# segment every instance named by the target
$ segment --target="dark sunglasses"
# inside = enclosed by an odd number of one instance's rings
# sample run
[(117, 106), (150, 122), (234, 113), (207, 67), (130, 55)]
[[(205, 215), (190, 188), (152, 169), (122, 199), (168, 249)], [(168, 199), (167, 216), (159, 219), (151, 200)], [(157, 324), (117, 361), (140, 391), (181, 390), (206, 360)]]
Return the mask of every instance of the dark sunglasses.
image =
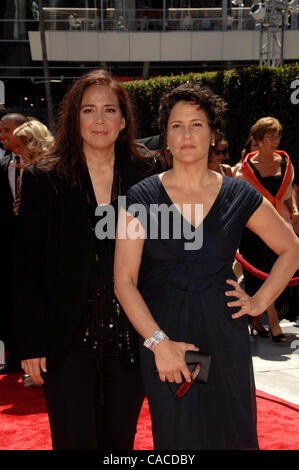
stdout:
[(226, 155), (227, 153), (227, 149), (220, 150), (216, 149), (213, 149), (213, 151), (216, 155), (220, 155), (221, 154)]

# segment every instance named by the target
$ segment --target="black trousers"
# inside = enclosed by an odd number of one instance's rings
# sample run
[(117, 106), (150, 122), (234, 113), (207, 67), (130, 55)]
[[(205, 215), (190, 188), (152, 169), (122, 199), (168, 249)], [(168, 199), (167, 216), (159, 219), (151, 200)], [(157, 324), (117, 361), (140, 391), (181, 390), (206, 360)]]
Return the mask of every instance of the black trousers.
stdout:
[[(47, 366), (48, 373), (42, 374), (45, 382), (43, 387), (48, 411), (54, 450), (128, 450), (133, 449), (135, 433), (139, 414), (145, 394), (139, 364), (126, 363), (117, 357), (106, 357), (101, 366), (98, 354), (91, 351), (72, 349), (66, 358), (61, 358), (59, 365), (51, 368), (51, 361)], [(103, 381), (103, 403), (100, 392), (101, 387), (100, 373), (102, 373)]]

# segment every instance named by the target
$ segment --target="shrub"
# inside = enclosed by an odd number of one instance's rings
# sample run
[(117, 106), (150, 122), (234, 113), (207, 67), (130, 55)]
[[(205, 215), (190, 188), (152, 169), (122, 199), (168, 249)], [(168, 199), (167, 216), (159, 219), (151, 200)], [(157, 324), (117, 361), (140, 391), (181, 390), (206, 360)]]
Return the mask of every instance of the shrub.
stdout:
[(261, 117), (269, 115), (276, 117), (283, 124), (283, 135), (279, 149), (285, 150), (291, 157), (294, 164), (299, 166), (299, 152), (298, 148), (299, 134), (299, 105), (292, 104), (290, 99), (292, 93), (291, 84), (294, 80), (299, 79), (299, 63), (281, 67), (271, 68), (264, 66), (254, 66), (224, 71), (197, 73), (190, 73), (186, 75), (152, 78), (154, 79), (128, 82), (124, 84), (131, 98), (135, 112), (137, 128), (137, 136), (140, 138), (154, 135), (159, 133), (157, 120), (158, 114), (159, 100), (163, 93), (187, 81), (200, 83), (211, 88), (217, 94), (223, 97), (227, 101), (226, 124), (226, 136), (229, 142), (230, 154), (230, 163), (234, 164), (239, 160), (241, 151), (246, 140), (251, 126)]

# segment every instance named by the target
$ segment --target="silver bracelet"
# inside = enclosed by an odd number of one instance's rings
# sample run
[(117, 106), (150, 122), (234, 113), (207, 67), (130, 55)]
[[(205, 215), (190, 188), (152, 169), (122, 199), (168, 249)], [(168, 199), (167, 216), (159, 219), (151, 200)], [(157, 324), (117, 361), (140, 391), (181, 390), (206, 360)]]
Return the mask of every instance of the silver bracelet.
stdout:
[(156, 330), (151, 337), (145, 340), (143, 344), (146, 347), (153, 351), (157, 346), (159, 343), (165, 339), (169, 339), (167, 335), (161, 330)]

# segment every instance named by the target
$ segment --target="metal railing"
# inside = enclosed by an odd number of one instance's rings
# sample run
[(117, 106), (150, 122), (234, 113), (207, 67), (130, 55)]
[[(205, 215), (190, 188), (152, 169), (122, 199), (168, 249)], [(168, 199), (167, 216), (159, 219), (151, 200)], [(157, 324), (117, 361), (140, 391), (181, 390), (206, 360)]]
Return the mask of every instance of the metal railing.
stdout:
[[(45, 8), (44, 11), (47, 28), (57, 30), (61, 30), (107, 31), (178, 31), (219, 30), (223, 29), (223, 21), (222, 8), (182, 8), (148, 9), (118, 9), (114, 8), (98, 9), (93, 8), (85, 9), (81, 9)], [(227, 29), (255, 29), (255, 23), (250, 14), (249, 8), (232, 8), (226, 20)]]
[[(91, 31), (144, 32), (167, 31), (208, 31), (231, 30), (253, 30), (259, 27), (259, 23), (254, 20), (250, 14), (250, 8), (244, 7), (229, 8), (228, 13), (224, 14), (222, 8), (180, 8), (146, 9), (86, 8), (44, 8), (45, 29), (55, 31)], [(6, 40), (28, 40), (28, 31), (39, 30), (39, 19), (22, 19), (6, 18), (0, 20), (0, 38)], [(298, 21), (290, 23), (290, 27), (298, 29)]]

